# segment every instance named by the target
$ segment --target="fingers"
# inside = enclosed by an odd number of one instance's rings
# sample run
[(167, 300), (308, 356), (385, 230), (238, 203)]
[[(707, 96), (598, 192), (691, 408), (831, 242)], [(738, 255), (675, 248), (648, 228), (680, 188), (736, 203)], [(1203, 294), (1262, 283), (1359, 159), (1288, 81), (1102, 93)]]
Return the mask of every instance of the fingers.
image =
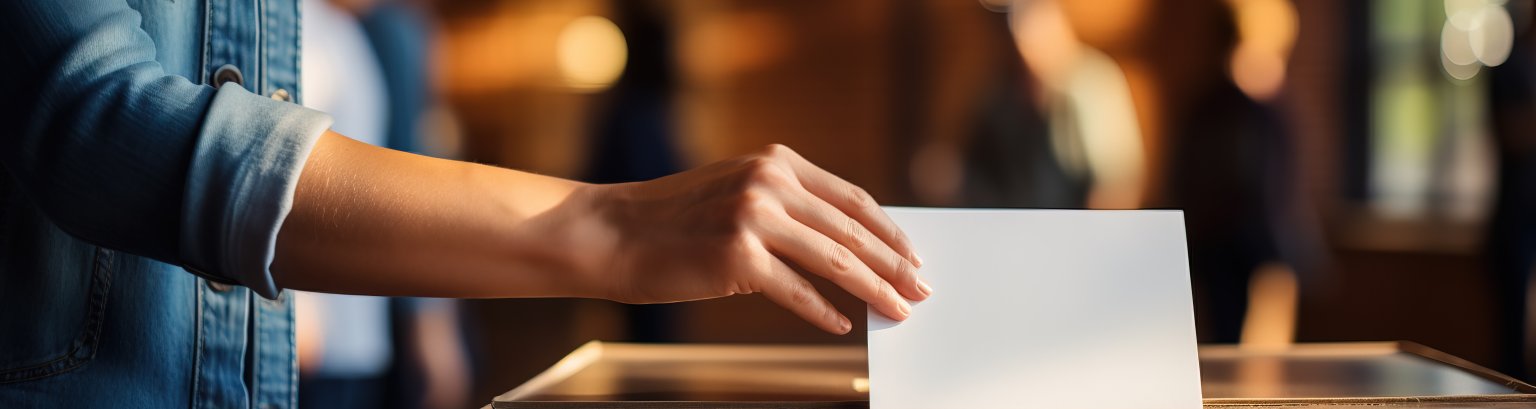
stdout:
[(766, 245), (770, 251), (805, 270), (826, 278), (872, 306), (883, 314), (897, 321), (905, 320), (910, 314), (911, 306), (884, 278), (877, 274), (849, 249), (815, 230), (789, 218), (786, 213), (782, 220), (766, 227), (763, 236)]
[(782, 261), (773, 259), (771, 270), (762, 286), (762, 292), (768, 299), (825, 331), (839, 335), (848, 333), (852, 327), (851, 321), (841, 313), (815, 289), (812, 284)]
[(776, 146), (775, 154), (780, 155), (788, 162), (802, 185), (808, 191), (824, 200), (860, 223), (915, 266), (922, 267), (922, 262), (907, 237), (866, 191), (815, 165), (786, 147)]
[(921, 282), (916, 273), (917, 267), (901, 254), (879, 239), (862, 224), (818, 197), (806, 193), (783, 199), (786, 210), (791, 217), (853, 251), (860, 260), (900, 291), (903, 297), (913, 300), (925, 300), (930, 294), (931, 289)]

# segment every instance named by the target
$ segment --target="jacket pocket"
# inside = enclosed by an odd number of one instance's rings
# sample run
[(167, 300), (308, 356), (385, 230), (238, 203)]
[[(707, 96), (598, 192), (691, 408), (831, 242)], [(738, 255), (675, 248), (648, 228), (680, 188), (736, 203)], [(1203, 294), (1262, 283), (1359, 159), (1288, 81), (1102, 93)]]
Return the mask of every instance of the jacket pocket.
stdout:
[[(114, 252), (75, 239), (51, 224), (36, 209), (14, 200), (0, 200), (0, 384), (31, 381), (71, 371), (88, 363), (98, 350), (113, 273)], [(5, 192), (0, 192), (0, 199), (5, 199)]]

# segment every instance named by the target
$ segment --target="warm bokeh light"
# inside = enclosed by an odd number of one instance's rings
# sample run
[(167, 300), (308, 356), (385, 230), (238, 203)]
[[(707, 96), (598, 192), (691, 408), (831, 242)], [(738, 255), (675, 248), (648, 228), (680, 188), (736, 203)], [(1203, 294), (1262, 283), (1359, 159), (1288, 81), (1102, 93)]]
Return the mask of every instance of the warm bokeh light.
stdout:
[(583, 16), (572, 21), (562, 29), (557, 39), (557, 59), (560, 72), (568, 85), (575, 89), (585, 91), (596, 91), (605, 89), (618, 79), (624, 68), (628, 57), (628, 49), (623, 35), (619, 28), (610, 20), (595, 16)]
[(794, 32), (789, 27), (791, 23), (782, 16), (769, 13), (747, 11), (716, 16), (707, 19), (689, 20), (690, 24), (679, 26), (678, 62), (680, 71), (687, 77), (702, 85), (722, 85), (728, 83), (734, 78), (781, 64), (793, 51)]
[(1129, 50), (1145, 44), (1147, 29), (1155, 19), (1152, 9), (1164, 6), (1160, 2), (1144, 0), (1067, 0), (1058, 2), (1065, 17), (1071, 22), (1078, 37), (1082, 42), (1110, 53)]

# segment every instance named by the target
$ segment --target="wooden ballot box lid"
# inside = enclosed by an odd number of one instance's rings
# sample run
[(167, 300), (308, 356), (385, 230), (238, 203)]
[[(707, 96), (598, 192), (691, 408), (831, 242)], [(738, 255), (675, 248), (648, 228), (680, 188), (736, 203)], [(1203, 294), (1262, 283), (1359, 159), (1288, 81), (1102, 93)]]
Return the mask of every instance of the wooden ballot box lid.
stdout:
[[(674, 344), (637, 344), (588, 342), (544, 372), (493, 400), (491, 409), (536, 408), (785, 408), (868, 408), (867, 356), (863, 346)], [(1409, 342), (1300, 344), (1281, 349), (1254, 350), (1230, 346), (1200, 347), (1202, 385), (1206, 407), (1240, 408), (1263, 407), (1355, 408), (1361, 406), (1467, 408), (1536, 408), (1536, 387), (1437, 350)]]

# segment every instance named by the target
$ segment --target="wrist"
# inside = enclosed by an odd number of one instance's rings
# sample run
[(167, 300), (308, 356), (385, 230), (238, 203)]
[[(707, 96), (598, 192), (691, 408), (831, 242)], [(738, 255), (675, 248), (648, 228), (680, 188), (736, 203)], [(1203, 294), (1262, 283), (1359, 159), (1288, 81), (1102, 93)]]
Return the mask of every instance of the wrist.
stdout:
[(557, 178), (477, 164), (466, 164), (467, 185), (461, 191), (477, 193), (459, 202), (485, 204), (469, 206), (489, 212), (472, 212), (479, 225), (490, 229), (477, 253), (491, 256), (491, 262), (485, 265), (493, 281), (487, 282), (489, 296), (521, 298), (566, 297), (599, 298), (604, 297), (594, 279), (598, 274), (591, 259), (598, 244), (603, 243), (601, 232), (591, 220), (598, 186)]
[(566, 198), (548, 211), (527, 220), (527, 241), (530, 246), (538, 247), (549, 265), (543, 270), (554, 277), (550, 279), (558, 288), (554, 292), (562, 295), (586, 298), (614, 299), (615, 279), (623, 275), (615, 273), (615, 268), (622, 266), (620, 231), (614, 215), (616, 196), (620, 194), (621, 185), (577, 184)]

